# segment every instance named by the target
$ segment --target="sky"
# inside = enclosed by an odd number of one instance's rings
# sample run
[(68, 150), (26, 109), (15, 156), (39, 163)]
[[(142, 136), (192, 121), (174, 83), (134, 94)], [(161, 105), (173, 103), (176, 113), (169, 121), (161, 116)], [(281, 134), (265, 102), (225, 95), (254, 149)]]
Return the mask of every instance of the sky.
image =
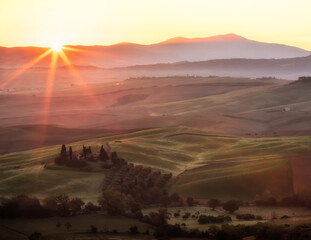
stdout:
[(234, 33), (253, 40), (274, 43), (280, 43), (311, 50), (311, 16), (310, 12), (311, 6), (311, 0), (0, 0), (0, 46), (12, 47), (17, 46), (39, 46), (50, 47), (56, 44), (73, 45), (108, 45), (120, 42), (131, 42), (143, 44), (149, 44), (163, 41), (175, 37), (205, 37), (230, 33)]

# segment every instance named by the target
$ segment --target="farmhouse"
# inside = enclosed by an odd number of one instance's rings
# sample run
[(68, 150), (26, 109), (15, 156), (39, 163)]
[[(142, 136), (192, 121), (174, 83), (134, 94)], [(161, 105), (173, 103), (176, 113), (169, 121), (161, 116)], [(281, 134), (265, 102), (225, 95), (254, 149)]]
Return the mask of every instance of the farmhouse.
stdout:
[[(70, 146), (68, 152), (65, 144), (62, 145), (60, 153), (55, 159), (55, 163), (59, 165), (66, 165), (72, 167), (82, 167), (86, 166), (88, 161), (101, 161), (105, 162), (111, 159), (110, 148), (109, 144), (105, 143), (104, 145), (101, 145), (101, 147), (99, 151), (95, 153), (92, 153), (92, 151), (91, 146), (87, 147), (83, 145), (82, 151), (72, 151), (72, 147)], [(109, 154), (107, 153), (106, 148), (109, 152)]]
[(284, 107), (282, 111), (284, 112), (288, 112), (292, 110), (291, 109), (290, 107)]

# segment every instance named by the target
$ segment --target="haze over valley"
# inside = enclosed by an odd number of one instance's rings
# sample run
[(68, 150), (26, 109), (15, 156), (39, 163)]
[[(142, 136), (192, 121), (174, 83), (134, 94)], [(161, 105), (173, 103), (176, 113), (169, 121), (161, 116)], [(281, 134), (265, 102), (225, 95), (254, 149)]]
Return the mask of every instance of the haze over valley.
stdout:
[[(271, 2), (257, 3), (257, 9), (245, 2), (234, 5), (228, 1), (223, 5), (198, 0), (195, 4), (185, 5), (186, 0), (178, 1), (178, 11), (173, 9), (170, 1), (164, 5), (161, 1), (154, 6), (124, 2), (116, 7), (112, 1), (93, 0), (82, 5), (83, 1), (71, 2), (70, 9), (65, 1), (58, 7), (56, 2), (48, 6), (45, 1), (30, 0), (28, 5), (6, 2), (7, 12), (1, 12), (8, 23), (0, 38), (0, 57), (0, 239), (26, 240), (75, 239), (93, 240), (108, 239), (199, 239), (220, 240), (309, 239), (311, 232), (311, 51), (307, 49), (307, 33), (302, 28), (301, 17), (310, 15), (297, 14), (291, 4), (292, 22), (285, 23), (283, 12), (290, 13), (281, 7), (271, 15), (267, 7), (276, 6)], [(204, 29), (233, 30), (240, 30), (241, 34), (201, 35), (212, 31), (201, 30), (204, 24)], [(9, 17), (19, 9), (26, 9), (31, 18), (25, 18), (23, 10), (18, 13), (25, 22)], [(60, 38), (50, 43), (49, 34), (57, 30)], [(108, 44), (123, 36), (134, 41)], [(210, 10), (202, 15), (203, 5), (217, 10), (217, 14)], [(179, 32), (191, 37), (170, 37)], [(33, 37), (29, 40), (29, 34), (21, 35), (21, 30), (31, 32)], [(250, 29), (245, 25), (247, 21), (255, 29)], [(142, 6), (139, 12), (133, 6)], [(266, 12), (258, 17), (260, 9)], [(116, 11), (112, 16), (108, 9)]]

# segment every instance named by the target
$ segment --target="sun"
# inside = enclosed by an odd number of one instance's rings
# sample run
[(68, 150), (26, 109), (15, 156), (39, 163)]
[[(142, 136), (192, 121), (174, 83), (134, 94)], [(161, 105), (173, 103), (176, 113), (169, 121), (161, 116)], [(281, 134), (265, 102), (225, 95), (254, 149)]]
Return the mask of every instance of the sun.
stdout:
[(63, 45), (56, 43), (52, 45), (51, 50), (55, 52), (58, 52), (62, 51), (63, 47)]

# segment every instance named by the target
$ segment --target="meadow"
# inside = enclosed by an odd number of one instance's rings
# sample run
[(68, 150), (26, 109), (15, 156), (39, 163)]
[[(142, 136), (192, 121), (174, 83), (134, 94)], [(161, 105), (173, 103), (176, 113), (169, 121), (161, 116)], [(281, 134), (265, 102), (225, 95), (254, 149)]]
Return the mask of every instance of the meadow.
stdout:
[[(309, 155), (311, 151), (311, 137), (304, 136), (298, 137), (241, 137), (217, 134), (210, 134), (201, 130), (180, 126), (139, 131), (132, 133), (118, 135), (75, 142), (69, 145), (75, 150), (82, 150), (82, 145), (91, 146), (95, 153), (103, 143), (108, 142), (113, 150), (117, 152), (119, 156), (130, 162), (151, 167), (165, 173), (169, 172), (173, 173), (173, 178), (169, 183), (169, 191), (178, 193), (182, 196), (191, 196), (199, 198), (207, 198), (216, 197), (222, 199), (252, 199), (257, 195), (269, 189), (273, 195), (287, 196), (293, 193), (295, 179), (292, 173), (292, 157), (304, 155)], [(71, 196), (81, 197), (84, 201), (96, 201), (107, 170), (102, 169), (99, 162), (91, 163), (86, 171), (57, 166), (53, 164), (54, 159), (59, 153), (61, 145), (56, 145), (43, 148), (0, 155), (0, 169), (2, 173), (0, 181), (0, 195), (9, 196), (26, 193), (40, 198), (47, 196), (65, 193)], [(310, 171), (306, 167), (304, 171)]]
[[(307, 222), (311, 221), (311, 210), (306, 208), (288, 207), (269, 207), (243, 206), (238, 209), (234, 214), (230, 214), (222, 209), (221, 207), (216, 208), (215, 211), (206, 206), (198, 205), (199, 206), (187, 207), (172, 207), (168, 208), (170, 218), (167, 222), (172, 225), (177, 224), (181, 225), (185, 223), (185, 227), (189, 229), (197, 229), (204, 230), (208, 229), (212, 225), (216, 225), (220, 226), (223, 224), (199, 224), (198, 219), (199, 215), (203, 214), (209, 216), (229, 216), (232, 218), (232, 222), (229, 222), (230, 225), (254, 225), (260, 222), (265, 223), (265, 222), (273, 224), (281, 224), (286, 221), (289, 224), (297, 224), (303, 222)], [(260, 220), (241, 220), (236, 218), (236, 214), (253, 214), (256, 216), (260, 216), (264, 219)], [(149, 208), (143, 210), (144, 214), (148, 214), (149, 212), (153, 212), (157, 210), (156, 208)], [(183, 215), (187, 213), (191, 213), (190, 217), (186, 219), (183, 219)], [(180, 215), (178, 218), (173, 215), (178, 212)], [(282, 219), (283, 216), (288, 216), (288, 218)], [(274, 216), (277, 219), (273, 219)]]
[[(129, 232), (130, 227), (137, 226), (139, 231), (143, 233), (149, 230), (151, 234), (153, 231), (153, 227), (147, 224), (139, 222), (138, 220), (131, 219), (119, 216), (107, 216), (100, 214), (94, 214), (92, 215), (83, 215), (67, 218), (62, 218), (58, 217), (43, 219), (28, 219), (26, 222), (24, 219), (0, 220), (0, 239), (21, 240), (27, 240), (30, 235), (36, 232), (41, 233), (49, 239), (57, 240), (60, 239), (83, 239), (87, 240), (96, 239), (147, 239), (152, 238), (148, 236), (136, 236), (138, 235), (131, 236)], [(91, 225), (97, 228), (98, 233), (91, 233)], [(65, 226), (66, 223), (70, 223), (71, 227), (67, 229)], [(117, 231), (116, 234), (112, 232)]]

